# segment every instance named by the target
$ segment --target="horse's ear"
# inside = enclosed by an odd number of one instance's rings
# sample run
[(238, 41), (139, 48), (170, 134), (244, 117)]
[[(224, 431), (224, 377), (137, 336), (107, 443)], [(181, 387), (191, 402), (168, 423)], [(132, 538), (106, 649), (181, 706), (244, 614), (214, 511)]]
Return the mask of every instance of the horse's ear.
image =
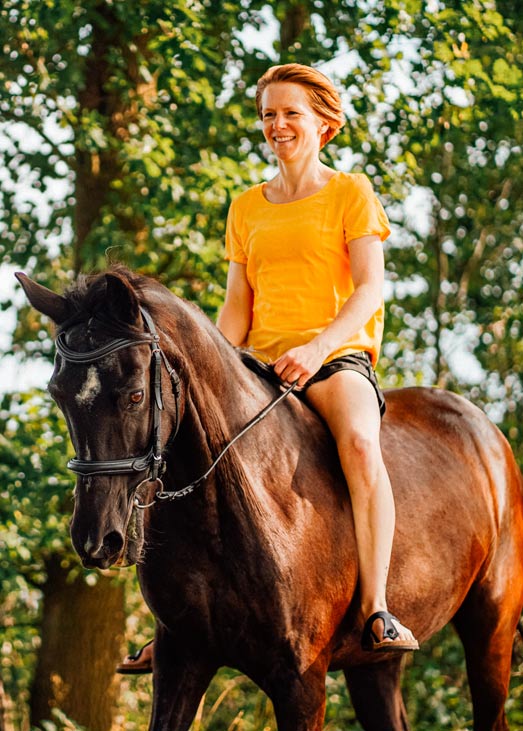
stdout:
[(139, 318), (139, 303), (133, 289), (119, 276), (111, 274), (106, 274), (106, 293), (108, 310), (114, 318), (128, 324), (135, 325)]
[(60, 295), (53, 292), (47, 288), (35, 282), (22, 272), (17, 272), (15, 275), (22, 287), (30, 303), (34, 308), (54, 321), (55, 324), (60, 325), (70, 316), (70, 309), (66, 299)]

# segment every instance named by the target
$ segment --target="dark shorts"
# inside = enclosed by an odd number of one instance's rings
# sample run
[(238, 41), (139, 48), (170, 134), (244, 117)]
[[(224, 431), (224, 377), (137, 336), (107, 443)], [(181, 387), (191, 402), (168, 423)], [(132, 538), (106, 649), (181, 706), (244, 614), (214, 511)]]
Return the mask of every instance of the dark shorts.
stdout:
[(309, 379), (300, 391), (295, 394), (301, 397), (306, 394), (307, 389), (313, 384), (327, 379), (335, 373), (344, 370), (351, 370), (360, 373), (368, 379), (375, 390), (381, 416), (385, 414), (386, 406), (384, 397), (379, 385), (372, 364), (370, 354), (366, 352), (360, 352), (338, 357), (323, 365), (317, 373)]
[[(304, 399), (308, 387), (320, 381), (325, 380), (335, 373), (342, 370), (353, 370), (359, 372), (369, 380), (376, 393), (381, 417), (385, 412), (386, 408), (384, 396), (378, 384), (369, 353), (365, 352), (358, 352), (334, 359), (321, 367), (317, 373), (300, 389), (294, 391), (295, 395)], [(266, 364), (256, 358), (248, 350), (240, 350), (240, 355), (245, 365), (260, 376), (282, 388), (282, 383), (273, 370), (272, 366)]]

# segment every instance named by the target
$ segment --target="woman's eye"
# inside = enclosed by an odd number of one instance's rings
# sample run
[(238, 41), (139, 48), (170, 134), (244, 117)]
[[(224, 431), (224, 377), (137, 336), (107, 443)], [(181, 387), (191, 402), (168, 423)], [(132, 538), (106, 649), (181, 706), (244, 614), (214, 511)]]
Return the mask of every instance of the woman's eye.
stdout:
[(130, 403), (133, 405), (137, 405), (141, 403), (143, 401), (144, 397), (144, 391), (142, 390), (138, 390), (130, 393), (129, 398)]

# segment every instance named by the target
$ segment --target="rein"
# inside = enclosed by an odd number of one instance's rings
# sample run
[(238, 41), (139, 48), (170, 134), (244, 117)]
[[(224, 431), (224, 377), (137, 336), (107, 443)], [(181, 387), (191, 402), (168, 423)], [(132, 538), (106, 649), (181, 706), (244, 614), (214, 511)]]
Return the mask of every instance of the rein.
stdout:
[[(82, 352), (70, 350), (65, 341), (65, 332), (60, 332), (56, 339), (56, 349), (59, 355), (67, 361), (78, 364), (92, 363), (122, 349), (139, 345), (150, 344), (151, 352), (152, 386), (154, 394), (151, 398), (152, 418), (152, 428), (149, 451), (143, 456), (109, 460), (82, 460), (75, 457), (67, 462), (67, 466), (71, 471), (82, 476), (134, 474), (149, 469), (149, 475), (136, 486), (133, 504), (137, 509), (146, 509), (153, 506), (157, 501), (166, 501), (184, 497), (192, 492), (200, 484), (207, 479), (220, 461), (233, 444), (264, 418), (297, 387), (297, 380), (252, 418), (245, 426), (222, 450), (205, 473), (192, 482), (175, 491), (165, 491), (161, 477), (165, 472), (166, 466), (161, 443), (161, 413), (164, 408), (162, 395), (161, 368), (163, 363), (169, 375), (175, 401), (176, 417), (175, 426), (167, 442), (166, 449), (172, 444), (178, 432), (180, 424), (180, 406), (181, 382), (176, 370), (171, 366), (159, 343), (160, 339), (152, 318), (145, 308), (139, 307), (147, 330), (138, 338), (118, 338), (92, 351)], [(161, 486), (150, 503), (141, 504), (136, 494), (140, 487), (147, 482), (156, 482)]]

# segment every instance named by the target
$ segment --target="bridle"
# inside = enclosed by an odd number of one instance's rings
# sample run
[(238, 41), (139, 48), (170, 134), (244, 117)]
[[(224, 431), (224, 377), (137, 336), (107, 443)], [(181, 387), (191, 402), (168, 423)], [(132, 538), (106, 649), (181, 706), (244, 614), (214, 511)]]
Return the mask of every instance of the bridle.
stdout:
[(74, 458), (68, 461), (67, 466), (71, 471), (82, 476), (135, 474), (149, 469), (149, 475), (137, 486), (136, 490), (146, 482), (157, 482), (160, 486), (160, 493), (164, 491), (161, 477), (165, 470), (165, 464), (161, 440), (161, 413), (164, 409), (162, 391), (161, 367), (163, 362), (170, 377), (175, 401), (176, 417), (175, 426), (168, 440), (168, 445), (173, 442), (179, 429), (180, 417), (180, 401), (181, 386), (179, 377), (176, 371), (170, 364), (159, 344), (160, 339), (152, 318), (145, 308), (139, 307), (147, 331), (135, 338), (117, 338), (103, 346), (87, 352), (72, 351), (66, 344), (64, 330), (56, 338), (56, 349), (59, 355), (67, 361), (77, 364), (86, 364), (96, 362), (119, 350), (145, 344), (149, 344), (151, 351), (152, 389), (151, 403), (152, 415), (152, 426), (149, 450), (143, 456), (108, 460), (85, 460)]
[[(64, 360), (77, 364), (85, 364), (92, 363), (120, 350), (139, 345), (149, 344), (151, 351), (152, 389), (151, 405), (152, 413), (152, 426), (149, 450), (142, 456), (108, 460), (83, 460), (75, 457), (68, 461), (67, 466), (71, 471), (82, 476), (135, 474), (148, 469), (150, 474), (136, 486), (133, 504), (140, 509), (149, 508), (159, 500), (169, 500), (184, 497), (209, 476), (224, 455), (236, 441), (260, 421), (297, 386), (297, 381), (288, 387), (253, 418), (245, 426), (222, 450), (206, 472), (191, 483), (176, 491), (165, 491), (161, 477), (165, 472), (166, 464), (163, 454), (173, 442), (178, 432), (180, 424), (180, 406), (181, 382), (176, 370), (172, 367), (160, 346), (160, 339), (153, 320), (146, 308), (139, 306), (146, 330), (136, 338), (116, 338), (105, 345), (90, 351), (80, 352), (71, 350), (65, 343), (66, 334), (64, 330), (56, 337), (56, 350)], [(161, 443), (161, 413), (164, 408), (163, 402), (161, 370), (163, 363), (169, 375), (175, 402), (176, 415), (174, 428), (169, 436), (165, 449)], [(155, 494), (153, 501), (143, 505), (136, 496), (139, 488), (147, 482), (156, 482), (160, 488)]]

